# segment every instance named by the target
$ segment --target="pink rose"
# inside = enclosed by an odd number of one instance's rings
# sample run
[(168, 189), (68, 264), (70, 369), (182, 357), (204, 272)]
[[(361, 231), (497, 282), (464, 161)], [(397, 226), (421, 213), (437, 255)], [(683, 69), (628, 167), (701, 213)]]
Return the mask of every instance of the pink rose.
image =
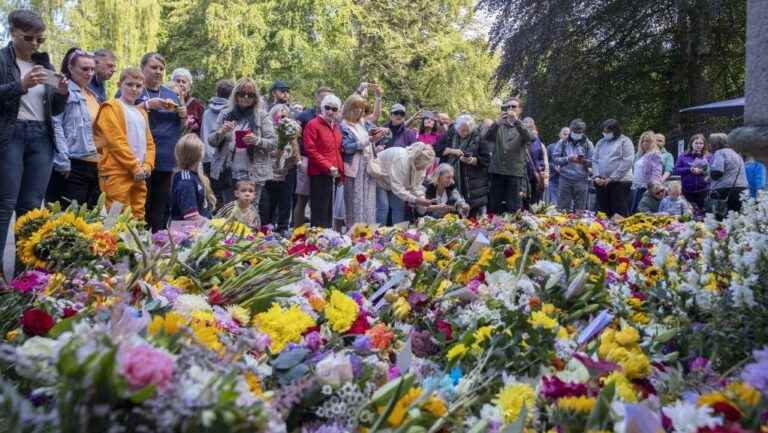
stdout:
[(119, 371), (125, 378), (131, 390), (138, 390), (149, 385), (154, 385), (160, 391), (166, 390), (170, 386), (174, 370), (174, 358), (166, 352), (157, 349), (147, 344), (143, 344), (125, 349), (122, 349), (119, 359)]

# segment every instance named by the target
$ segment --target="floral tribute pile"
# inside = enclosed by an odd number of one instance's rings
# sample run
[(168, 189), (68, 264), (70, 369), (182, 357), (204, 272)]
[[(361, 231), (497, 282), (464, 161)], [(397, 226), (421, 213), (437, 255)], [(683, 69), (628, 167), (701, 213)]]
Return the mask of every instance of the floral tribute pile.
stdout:
[(0, 369), (0, 430), (12, 432), (292, 432), (303, 433), (572, 432), (707, 433), (768, 432), (768, 200), (748, 202), (741, 214), (732, 214), (724, 220), (682, 221), (670, 217), (639, 215), (617, 221), (593, 214), (565, 215), (546, 208), (503, 217), (423, 219), (416, 227), (379, 228), (357, 225), (346, 235), (301, 226), (286, 239), (267, 231), (256, 233), (233, 221), (215, 220), (193, 232), (148, 233), (128, 215), (106, 215), (82, 207), (39, 209), (16, 223), (17, 250), (24, 269), (0, 295)]

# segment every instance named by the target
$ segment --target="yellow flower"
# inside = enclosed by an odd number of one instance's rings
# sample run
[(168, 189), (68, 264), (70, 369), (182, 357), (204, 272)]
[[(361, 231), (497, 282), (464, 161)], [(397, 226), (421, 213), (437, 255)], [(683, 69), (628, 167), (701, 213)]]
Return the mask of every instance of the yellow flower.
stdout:
[(637, 396), (633, 385), (627, 377), (620, 372), (615, 371), (608, 375), (603, 382), (604, 386), (614, 383), (616, 393), (620, 399), (626, 402), (637, 402)]
[(560, 238), (565, 241), (570, 242), (575, 242), (579, 240), (579, 233), (575, 229), (565, 226), (567, 227), (560, 227)]
[(373, 236), (373, 231), (367, 224), (360, 223), (353, 225), (352, 232), (352, 238), (360, 238), (369, 239)]
[(441, 244), (435, 251), (439, 258), (449, 258), (452, 256), (451, 251), (447, 248)]
[(577, 397), (565, 397), (561, 398), (557, 401), (557, 405), (560, 409), (574, 411), (572, 412), (587, 413), (591, 412), (596, 403), (596, 399), (591, 397), (583, 396)]
[(20, 330), (18, 329), (13, 329), (15, 330), (8, 331), (5, 336), (5, 339), (10, 342), (14, 342), (18, 337), (20, 334)]
[(45, 289), (44, 292), (46, 296), (51, 296), (59, 290), (63, 285), (66, 280), (66, 278), (63, 274), (59, 273), (54, 273), (49, 280), (48, 284)]
[(478, 258), (477, 266), (482, 267), (486, 266), (491, 263), (494, 254), (492, 249), (487, 247), (486, 247), (481, 250), (479, 260)]
[(551, 329), (558, 325), (558, 322), (554, 319), (550, 317), (542, 311), (536, 311), (531, 314), (531, 318), (529, 320), (530, 324), (537, 328)]
[[(24, 234), (23, 232), (33, 228), (36, 226), (40, 226), (50, 217), (51, 213), (49, 209), (45, 208), (37, 208), (26, 213), (17, 219), (14, 228), (14, 232), (17, 237)], [(34, 224), (29, 227), (26, 226), (31, 223)]]
[(185, 323), (184, 317), (175, 312), (171, 311), (163, 316), (158, 315), (154, 316), (152, 320), (148, 326), (147, 330), (150, 335), (155, 335), (163, 331), (164, 334), (170, 336), (175, 335)]
[(313, 327), (317, 324), (314, 319), (297, 305), (293, 305), (287, 309), (283, 309), (278, 303), (273, 303), (268, 311), (258, 314), (254, 317), (253, 322), (259, 329), (270, 337), (272, 352), (277, 353), (281, 351), (291, 342), (299, 343), (302, 335), (309, 327)]
[(241, 324), (245, 325), (249, 323), (251, 318), (250, 313), (247, 309), (242, 307), (238, 305), (230, 305), (226, 307), (226, 311), (230, 314), (231, 317)]
[(492, 245), (501, 245), (510, 244), (514, 243), (514, 238), (512, 234), (508, 230), (499, 232), (491, 238)]
[(440, 398), (433, 393), (422, 406), (425, 410), (431, 414), (436, 417), (440, 417), (444, 416), (447, 412), (447, 408), (445, 402)]
[(190, 326), (197, 341), (202, 345), (217, 353), (221, 354), (223, 352), (224, 348), (223, 344), (219, 341), (217, 328), (204, 321), (197, 320), (192, 322)]
[(654, 282), (659, 280), (663, 275), (663, 272), (659, 267), (655, 266), (650, 266), (645, 270), (644, 274), (646, 278)]
[(245, 380), (248, 385), (251, 392), (258, 397), (263, 398), (264, 396), (263, 390), (261, 385), (261, 381), (258, 376), (251, 372), (247, 372), (245, 375)]
[(623, 360), (619, 362), (626, 376), (631, 379), (636, 379), (648, 376), (651, 372), (651, 367), (650, 362), (647, 356), (640, 352), (630, 352), (630, 355)]
[(495, 402), (503, 414), (505, 423), (509, 424), (516, 421), (523, 407), (526, 406), (528, 410), (528, 418), (533, 417), (532, 409), (536, 399), (536, 396), (533, 388), (526, 384), (513, 384), (503, 388), (496, 397)]
[(404, 320), (409, 314), (411, 310), (411, 306), (407, 300), (403, 297), (398, 297), (396, 301), (394, 302), (393, 307), (393, 311), (395, 315), (398, 320)]
[(707, 276), (707, 281), (703, 287), (703, 290), (711, 292), (717, 292), (719, 291), (717, 283), (717, 278), (715, 274), (711, 273), (710, 272)]
[(468, 350), (466, 346), (462, 343), (459, 343), (450, 348), (446, 356), (449, 362), (451, 362), (456, 359), (460, 359), (464, 357)]
[(292, 233), (291, 242), (295, 241), (304, 236), (306, 236), (307, 232), (308, 226), (307, 224), (301, 226), (294, 229)]
[(553, 305), (554, 304), (549, 303), (544, 303), (541, 307), (541, 311), (548, 315), (554, 314), (557, 308)]
[(433, 251), (423, 251), (423, 260), (428, 263), (434, 263), (436, 259), (436, 253)]
[(194, 291), (195, 287), (196, 287), (193, 281), (189, 277), (185, 276), (178, 276), (180, 277), (172, 278), (168, 279), (168, 283), (172, 286), (180, 289), (181, 291), (188, 292)]
[(650, 323), (650, 321), (649, 317), (645, 314), (641, 312), (635, 312), (630, 318), (631, 321), (638, 324), (644, 325)]
[(726, 403), (732, 406), (734, 406), (722, 392), (713, 392), (701, 395), (697, 400), (697, 406), (711, 406), (717, 403)]
[(443, 279), (445, 280), (442, 280), (437, 289), (435, 293), (436, 297), (440, 297), (444, 295), (445, 291), (446, 290), (452, 285), (451, 281), (447, 279)]
[(325, 300), (323, 297), (316, 295), (311, 295), (308, 300), (314, 311), (319, 312), (323, 312), (325, 308), (326, 304)]
[(492, 334), (495, 327), (493, 326), (486, 326), (478, 328), (473, 335), (475, 340), (475, 344), (480, 344), (489, 339)]
[[(388, 424), (392, 427), (399, 427), (405, 419), (409, 408), (421, 395), (422, 391), (419, 387), (412, 388), (404, 395), (399, 399), (393, 408), (392, 411), (387, 419)], [(382, 406), (378, 409), (380, 414), (383, 414), (386, 408)]]
[(644, 303), (642, 299), (635, 297), (632, 297), (628, 298), (627, 303), (630, 307), (634, 309), (638, 309), (642, 308), (643, 304)]
[(634, 345), (639, 341), (639, 332), (635, 328), (628, 326), (624, 326), (621, 331), (616, 333), (614, 337), (615, 341), (619, 344), (626, 347)]
[(352, 298), (337, 290), (332, 290), (329, 302), (324, 309), (324, 313), (332, 328), (336, 332), (347, 332), (357, 318), (359, 312), (359, 308), (357, 304)]
[(747, 405), (752, 407), (757, 406), (761, 399), (761, 393), (751, 386), (742, 382), (735, 382), (728, 385), (727, 390), (735, 395), (739, 400)]

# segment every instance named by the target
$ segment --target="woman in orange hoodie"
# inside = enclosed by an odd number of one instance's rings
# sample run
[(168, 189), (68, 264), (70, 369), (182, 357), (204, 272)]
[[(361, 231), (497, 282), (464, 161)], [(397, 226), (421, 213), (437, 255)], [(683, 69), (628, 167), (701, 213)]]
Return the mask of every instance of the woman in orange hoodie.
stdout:
[(117, 99), (112, 99), (102, 104), (94, 124), (94, 141), (100, 156), (98, 165), (100, 189), (106, 194), (106, 207), (110, 208), (115, 201), (131, 207), (134, 218), (143, 220), (144, 216), (147, 191), (146, 180), (151, 174), (155, 159), (155, 145), (149, 126), (147, 113), (134, 105), (143, 88), (143, 73), (137, 68), (127, 68), (122, 71), (119, 83), (121, 96)]

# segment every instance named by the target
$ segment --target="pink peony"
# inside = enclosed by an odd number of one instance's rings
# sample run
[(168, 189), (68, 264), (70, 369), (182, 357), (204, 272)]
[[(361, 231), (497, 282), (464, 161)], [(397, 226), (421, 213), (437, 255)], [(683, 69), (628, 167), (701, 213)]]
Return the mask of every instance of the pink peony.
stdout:
[(174, 370), (174, 358), (166, 352), (157, 349), (147, 344), (144, 344), (121, 350), (119, 361), (119, 372), (125, 377), (130, 389), (135, 391), (150, 385), (154, 385), (160, 391), (166, 390), (170, 386)]
[(16, 277), (11, 283), (11, 287), (18, 292), (23, 293), (36, 293), (45, 289), (49, 282), (50, 275), (40, 271), (33, 270), (31, 271), (27, 271)]

